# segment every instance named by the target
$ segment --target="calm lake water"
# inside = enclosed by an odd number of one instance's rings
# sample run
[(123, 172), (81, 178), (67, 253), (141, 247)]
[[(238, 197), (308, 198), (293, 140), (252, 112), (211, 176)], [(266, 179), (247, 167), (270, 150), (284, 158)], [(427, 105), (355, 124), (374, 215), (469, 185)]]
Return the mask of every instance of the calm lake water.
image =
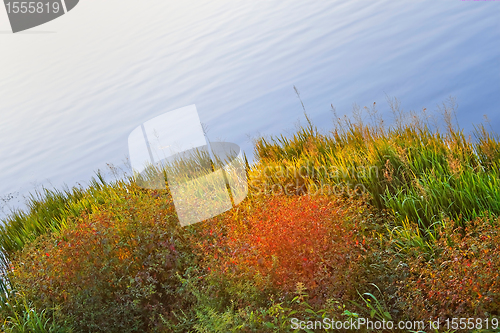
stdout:
[(304, 114), (293, 88), (297, 86), (311, 119), (326, 131), (332, 122), (331, 103), (340, 114), (350, 114), (353, 103), (370, 106), (376, 101), (379, 112), (391, 118), (385, 95), (399, 97), (405, 110), (433, 110), (451, 94), (458, 102), (458, 121), (467, 132), (487, 115), (494, 130), (500, 129), (500, 1), (421, 0), (415, 1), (331, 1), (319, 0), (185, 1), (81, 0), (79, 5), (69, 13), (54, 21), (19, 34), (11, 34), (4, 6), (0, 8), (0, 209), (4, 213), (22, 203), (24, 195), (42, 186), (59, 188), (63, 185), (85, 184), (97, 169), (106, 169), (107, 162), (121, 167), (128, 154), (127, 139), (130, 132), (140, 124), (162, 113), (195, 103), (202, 121), (207, 127), (210, 140), (220, 139), (239, 144), (249, 156), (253, 154), (251, 137), (287, 133)]

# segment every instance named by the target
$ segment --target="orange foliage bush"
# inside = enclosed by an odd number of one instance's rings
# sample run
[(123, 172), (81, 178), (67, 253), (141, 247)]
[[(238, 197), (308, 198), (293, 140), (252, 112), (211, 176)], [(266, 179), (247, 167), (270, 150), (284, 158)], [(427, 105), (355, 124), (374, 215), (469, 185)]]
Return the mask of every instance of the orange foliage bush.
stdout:
[[(319, 302), (328, 298), (352, 298), (365, 281), (365, 272), (362, 265), (369, 247), (369, 237), (364, 235), (364, 222), (368, 214), (367, 208), (358, 202), (348, 204), (340, 199), (322, 196), (277, 196), (249, 204), (245, 209), (240, 208), (229, 221), (224, 222), (225, 231), (213, 238), (211, 242), (207, 240), (200, 244), (200, 251), (206, 255), (207, 264), (215, 274), (222, 272), (227, 277), (246, 279), (253, 279), (264, 290), (267, 286), (287, 293), (295, 290), (297, 282), (303, 283), (313, 298)], [(215, 229), (206, 229), (206, 235), (217, 233)]]
[[(17, 288), (23, 292), (40, 308), (49, 308), (60, 304), (63, 315), (71, 317), (77, 332), (118, 332), (169, 331), (168, 325), (184, 325), (174, 312), (184, 311), (189, 318), (196, 318), (195, 306), (222, 311), (234, 301), (239, 308), (251, 305), (263, 306), (271, 298), (293, 296), (298, 282), (303, 283), (308, 290), (310, 304), (320, 306), (329, 298), (345, 301), (357, 299), (357, 290), (363, 291), (371, 280), (366, 260), (374, 247), (371, 233), (375, 216), (362, 201), (349, 201), (336, 197), (314, 196), (268, 196), (245, 200), (236, 208), (210, 220), (187, 227), (180, 227), (171, 200), (167, 195), (138, 190), (135, 194), (120, 193), (108, 203), (105, 210), (82, 216), (60, 232), (42, 236), (21, 251), (13, 262), (12, 280)], [(165, 325), (162, 318), (170, 322)]]

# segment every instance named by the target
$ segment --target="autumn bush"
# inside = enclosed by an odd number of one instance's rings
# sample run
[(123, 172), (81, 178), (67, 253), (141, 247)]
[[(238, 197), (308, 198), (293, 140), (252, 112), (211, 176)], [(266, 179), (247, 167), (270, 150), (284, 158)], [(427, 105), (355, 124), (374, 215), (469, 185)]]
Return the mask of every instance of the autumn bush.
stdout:
[(368, 224), (368, 219), (376, 219), (362, 202), (348, 202), (337, 197), (317, 196), (286, 196), (282, 195), (253, 201), (232, 214), (227, 214), (224, 229), (208, 228), (202, 231), (208, 235), (217, 234), (211, 241), (207, 239), (198, 245), (200, 253), (204, 253), (206, 265), (220, 281), (220, 285), (225, 281), (253, 281), (258, 290), (270, 292), (280, 291), (284, 295), (291, 295), (299, 282), (308, 290), (312, 303), (324, 304), (328, 298), (344, 300), (357, 298), (357, 289), (362, 290), (367, 283), (369, 270), (364, 265), (366, 255), (372, 243), (373, 224)]
[(467, 228), (455, 227), (452, 221), (446, 221), (440, 229), (438, 238), (431, 246), (432, 253), (423, 251), (417, 247), (408, 252), (403, 256), (394, 256), (388, 267), (393, 267), (397, 278), (393, 280), (394, 286), (393, 293), (394, 307), (413, 319), (424, 318), (431, 318), (444, 320), (448, 318), (486, 318), (500, 315), (500, 220), (496, 218), (478, 218), (468, 223)]
[(371, 249), (374, 226), (384, 227), (377, 217), (362, 200), (350, 202), (337, 197), (317, 196), (266, 196), (247, 199), (234, 210), (204, 222), (181, 228), (175, 215), (173, 204), (167, 192), (143, 190), (132, 185), (117, 192), (106, 204), (106, 209), (95, 209), (90, 213), (85, 212), (68, 223), (72, 226), (40, 237), (20, 250), (12, 262), (10, 277), (14, 288), (25, 295), (38, 309), (60, 307), (61, 321), (70, 321), (77, 332), (183, 332), (213, 313), (227, 313), (231, 308), (244, 313), (262, 313), (262, 318), (252, 320), (259, 331), (266, 320), (275, 320), (274, 312), (282, 301), (290, 303), (295, 294), (298, 282), (307, 293), (311, 304), (316, 311), (333, 299), (344, 302), (357, 298), (357, 291), (366, 289), (369, 280), (370, 268), (365, 266), (366, 255)]
[(14, 288), (22, 292), (40, 308), (50, 308), (60, 304), (62, 313), (70, 318), (79, 332), (139, 332), (160, 330), (169, 319), (172, 309), (188, 307), (189, 297), (179, 297), (180, 282), (176, 275), (187, 267), (192, 259), (189, 243), (185, 240), (170, 203), (164, 198), (155, 198), (146, 191), (138, 191), (134, 196), (122, 192), (128, 202), (116, 207), (109, 201), (109, 209), (95, 212), (90, 215), (84, 214), (72, 223), (71, 227), (52, 234), (42, 236), (22, 250), (13, 262), (13, 270), (10, 275)]
[(231, 210), (203, 222), (181, 228), (169, 190), (143, 190), (132, 177), (107, 184), (99, 173), (87, 189), (80, 188), (64, 191), (48, 191), (30, 199), (27, 212), (15, 212), (0, 225), (0, 263), (1, 321), (6, 332), (17, 332), (15, 327), (43, 324), (47, 331), (108, 332), (289, 332), (291, 317), (318, 319), (325, 315), (338, 319), (365, 317), (399, 320), (460, 317), (483, 318), (500, 317), (500, 220), (500, 150), (499, 137), (482, 126), (476, 128), (474, 141), (451, 123), (454, 105), (444, 107), (445, 132), (414, 113), (404, 115), (397, 100), (389, 103), (397, 122), (387, 129), (376, 115), (375, 105), (368, 112), (371, 122), (364, 121), (359, 112), (356, 121), (334, 119), (334, 130), (322, 134), (310, 121), (291, 136), (260, 138), (255, 141), (256, 164), (247, 167), (249, 190), (248, 197)]

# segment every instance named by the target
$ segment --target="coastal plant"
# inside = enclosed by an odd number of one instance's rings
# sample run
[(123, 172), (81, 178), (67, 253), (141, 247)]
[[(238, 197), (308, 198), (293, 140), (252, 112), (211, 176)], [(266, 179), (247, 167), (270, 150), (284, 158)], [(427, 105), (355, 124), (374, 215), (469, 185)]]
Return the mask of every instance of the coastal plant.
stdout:
[(500, 221), (496, 218), (478, 218), (469, 222), (466, 227), (457, 227), (449, 221), (440, 228), (437, 240), (432, 243), (432, 250), (435, 254), (431, 259), (427, 258), (424, 251), (418, 247), (397, 260), (401, 260), (399, 279), (395, 281), (396, 290), (394, 299), (398, 300), (395, 306), (400, 308), (402, 312), (410, 314), (414, 318), (434, 318), (471, 317), (483, 318), (500, 315), (500, 252), (498, 246), (500, 239)]
[[(366, 278), (363, 263), (366, 253), (370, 251), (371, 233), (365, 222), (371, 212), (359, 202), (349, 203), (339, 198), (302, 196), (278, 196), (252, 202), (248, 209), (235, 212), (233, 216), (227, 215), (228, 220), (224, 225), (224, 230), (205, 229), (202, 233), (219, 235), (211, 241), (206, 241), (198, 245), (205, 258), (205, 264), (210, 270), (208, 278), (216, 279), (213, 298), (220, 300), (234, 296), (236, 289), (229, 293), (223, 290), (241, 284), (239, 290), (245, 290), (240, 282), (250, 280), (263, 295), (277, 291), (286, 294), (292, 294), (298, 282), (302, 283), (310, 292), (312, 304), (322, 304), (329, 298), (350, 298), (356, 296), (355, 285), (362, 286)], [(242, 302), (241, 306), (250, 305)], [(252, 298), (245, 297), (246, 302)]]
[(2, 332), (9, 333), (69, 333), (73, 332), (71, 325), (67, 322), (63, 322), (58, 314), (58, 309), (53, 309), (49, 312), (47, 309), (39, 310), (24, 295), (11, 291), (8, 295), (1, 297), (0, 314), (1, 326)]
[[(149, 189), (140, 187), (132, 178), (109, 183), (99, 173), (89, 186), (63, 190), (45, 190), (31, 197), (26, 212), (18, 211), (4, 220), (0, 230), (0, 246), (3, 252), (0, 290), (5, 297), (0, 312), (6, 332), (22, 329), (65, 332), (69, 321), (74, 332), (288, 332), (291, 318), (319, 319), (327, 315), (338, 319), (368, 316), (372, 318), (400, 320), (461, 317), (493, 318), (500, 315), (500, 253), (497, 245), (500, 240), (500, 142), (497, 135), (483, 126), (476, 127), (474, 141), (453, 123), (454, 101), (441, 107), (444, 129), (431, 123), (425, 113), (403, 112), (397, 100), (388, 100), (396, 122), (386, 127), (375, 108), (354, 108), (353, 119), (335, 117), (333, 130), (321, 133), (306, 114), (307, 124), (291, 135), (257, 139), (255, 143), (256, 163), (247, 169), (249, 189), (248, 198), (229, 211), (202, 222), (181, 228), (169, 189)], [(153, 173), (154, 179), (166, 186), (164, 173)], [(205, 171), (212, 173), (215, 166), (207, 164)]]
[(42, 235), (65, 228), (72, 219), (78, 217), (82, 212), (90, 213), (106, 203), (110, 198), (117, 199), (117, 189), (122, 188), (128, 183), (127, 179), (108, 184), (101, 173), (97, 172), (96, 176), (89, 183), (87, 188), (80, 187), (66, 188), (61, 190), (44, 188), (29, 195), (26, 202), (26, 209), (15, 211), (4, 219), (0, 225), (0, 248), (3, 255), (0, 259), (4, 268), (9, 266), (9, 260), (13, 254)]
[(178, 298), (176, 287), (180, 285), (175, 273), (181, 272), (188, 266), (192, 256), (182, 230), (174, 214), (173, 207), (166, 197), (155, 197), (149, 192), (137, 189), (137, 193), (123, 191), (125, 205), (120, 198), (106, 210), (83, 215), (68, 228), (39, 237), (20, 251), (13, 261), (9, 277), (16, 289), (20, 290), (38, 307), (42, 309), (60, 305), (62, 314), (72, 318), (76, 331), (113, 332), (141, 332), (147, 329), (161, 329), (160, 315), (168, 317), (171, 309), (186, 306), (187, 298)]
[[(263, 137), (255, 140), (255, 154), (259, 162), (251, 173), (251, 185), (260, 194), (280, 192), (290, 195), (317, 193), (317, 189), (355, 199), (362, 193), (369, 194), (371, 204), (380, 209), (389, 209), (400, 223), (407, 221), (418, 224), (423, 232), (447, 216), (459, 224), (484, 215), (486, 211), (491, 214), (500, 214), (500, 198), (499, 141), (494, 132), (485, 130), (484, 125), (477, 126), (474, 132), (475, 142), (469, 137), (452, 121), (456, 106), (452, 99), (441, 107), (445, 128), (439, 128), (431, 123), (427, 117), (420, 117), (414, 112), (406, 113), (399, 107), (399, 102), (389, 99), (389, 103), (395, 115), (395, 123), (391, 126), (383, 126), (383, 122), (363, 122), (362, 110), (355, 107), (355, 122), (348, 118), (343, 119), (336, 116), (334, 129), (328, 133), (322, 133), (309, 122), (308, 126), (300, 128), (290, 136)], [(376, 114), (375, 104), (371, 111), (367, 108), (369, 114)]]

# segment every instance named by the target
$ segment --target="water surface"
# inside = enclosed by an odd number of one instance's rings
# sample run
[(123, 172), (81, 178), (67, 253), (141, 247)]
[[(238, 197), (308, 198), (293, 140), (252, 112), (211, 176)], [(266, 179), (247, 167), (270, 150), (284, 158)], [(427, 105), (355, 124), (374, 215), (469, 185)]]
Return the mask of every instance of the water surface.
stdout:
[(106, 169), (107, 162), (121, 167), (128, 154), (127, 136), (136, 126), (162, 113), (195, 103), (202, 122), (207, 126), (209, 138), (237, 143), (252, 156), (251, 137), (287, 133), (304, 113), (293, 88), (297, 86), (311, 119), (321, 128), (328, 129), (332, 121), (331, 104), (342, 114), (349, 114), (353, 103), (363, 106), (377, 102), (379, 112), (391, 119), (385, 95), (398, 97), (405, 109), (433, 110), (450, 95), (457, 97), (459, 123), (468, 131), (487, 114), (492, 128), (498, 129), (500, 124), (500, 2), (437, 1), (301, 1), (297, 0), (279, 1), (213, 1), (151, 2), (126, 0), (81, 1), (78, 7), (59, 19), (20, 34), (10, 34), (6, 13), (0, 8), (0, 196), (0, 206), (5, 211), (20, 204), (22, 196), (37, 187), (85, 184), (97, 169)]

